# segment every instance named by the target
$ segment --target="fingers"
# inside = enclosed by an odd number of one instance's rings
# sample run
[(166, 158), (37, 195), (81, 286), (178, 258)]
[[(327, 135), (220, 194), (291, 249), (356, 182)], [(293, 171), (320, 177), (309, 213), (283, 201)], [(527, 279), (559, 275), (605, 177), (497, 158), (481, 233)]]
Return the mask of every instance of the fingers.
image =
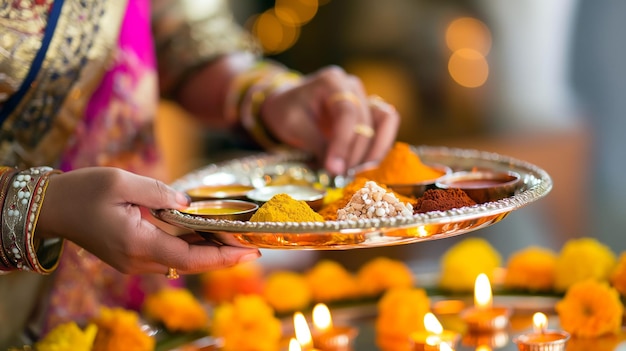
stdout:
[[(160, 181), (155, 179), (126, 172), (119, 177), (122, 177), (120, 184), (123, 188), (124, 199), (129, 203), (153, 209), (179, 209), (188, 206), (190, 201), (188, 197), (183, 193), (177, 191)], [(136, 189), (142, 189), (139, 191)]]
[(364, 158), (364, 162), (379, 160), (385, 157), (385, 156), (395, 141), (400, 123), (400, 118), (396, 109), (391, 105), (378, 96), (372, 95), (368, 97), (368, 103), (374, 124), (375, 132), (369, 152)]
[(159, 233), (155, 233), (155, 240), (151, 240), (149, 244), (144, 247), (147, 255), (153, 257), (156, 261), (144, 267), (137, 267), (139, 271), (145, 271), (165, 274), (169, 268), (175, 268), (180, 274), (194, 274), (232, 266), (237, 264), (254, 260), (260, 258), (261, 254), (259, 250), (255, 248), (248, 248), (223, 245), (196, 245), (190, 244), (183, 240), (156, 229)]

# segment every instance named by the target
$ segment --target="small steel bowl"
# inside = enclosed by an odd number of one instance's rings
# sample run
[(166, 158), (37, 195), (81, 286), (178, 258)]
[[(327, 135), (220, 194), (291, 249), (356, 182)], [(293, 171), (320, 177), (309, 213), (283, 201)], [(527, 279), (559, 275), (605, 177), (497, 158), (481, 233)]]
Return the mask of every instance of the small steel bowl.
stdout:
[(193, 202), (186, 208), (179, 211), (183, 213), (207, 218), (216, 219), (245, 221), (249, 220), (258, 208), (257, 204), (248, 201), (236, 200), (206, 200), (204, 201)]
[(247, 192), (255, 188), (251, 185), (235, 184), (228, 184), (224, 185), (206, 185), (193, 188), (186, 190), (186, 193), (191, 197), (192, 201), (198, 201), (214, 199), (245, 199)]
[(319, 210), (322, 206), (324, 197), (327, 191), (325, 190), (318, 189), (312, 186), (302, 185), (278, 185), (276, 186), (266, 186), (249, 191), (247, 194), (247, 198), (259, 204), (267, 202), (275, 195), (283, 193), (289, 195), (295, 200), (304, 201), (315, 211)]
[(452, 188), (458, 188), (462, 190), (478, 204), (499, 200), (508, 197), (513, 196), (522, 184), (520, 175), (516, 172), (508, 171), (477, 170), (479, 171), (462, 171), (451, 173), (440, 178), (435, 182), (436, 187), (443, 189)]

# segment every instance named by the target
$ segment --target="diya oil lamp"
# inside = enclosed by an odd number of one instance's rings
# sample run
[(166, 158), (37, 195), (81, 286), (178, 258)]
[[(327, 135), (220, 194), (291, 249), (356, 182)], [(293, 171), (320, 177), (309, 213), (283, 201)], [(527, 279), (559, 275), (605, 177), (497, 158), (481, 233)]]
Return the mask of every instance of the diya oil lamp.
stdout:
[(508, 325), (511, 312), (509, 308), (503, 307), (493, 306), (493, 300), (491, 287), (488, 276), (484, 274), (481, 274), (476, 277), (474, 292), (474, 306), (463, 311), (460, 315), (467, 325), (469, 333), (489, 333), (504, 330)]
[(517, 345), (520, 351), (560, 351), (565, 350), (566, 344), (570, 337), (569, 333), (559, 330), (547, 330), (547, 318), (545, 314), (538, 312), (533, 315), (533, 331), (534, 332), (520, 335), (513, 340)]
[(413, 350), (420, 351), (437, 351), (444, 350), (443, 345), (447, 346), (450, 349), (454, 349), (460, 337), (458, 333), (448, 330), (444, 330), (441, 324), (434, 314), (429, 312), (424, 315), (424, 324), (425, 330), (412, 333), (410, 336), (413, 346)]
[(313, 339), (313, 345), (317, 348), (323, 351), (347, 351), (352, 350), (354, 340), (358, 334), (358, 330), (354, 327), (348, 326), (337, 326), (333, 325), (332, 317), (330, 311), (326, 305), (322, 303), (318, 303), (314, 308), (312, 314), (314, 330), (312, 335)]

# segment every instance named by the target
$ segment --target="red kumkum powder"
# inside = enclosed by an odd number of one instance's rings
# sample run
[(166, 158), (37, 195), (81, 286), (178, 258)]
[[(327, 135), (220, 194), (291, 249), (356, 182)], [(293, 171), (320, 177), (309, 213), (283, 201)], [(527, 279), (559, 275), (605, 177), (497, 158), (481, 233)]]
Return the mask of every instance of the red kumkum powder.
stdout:
[(430, 189), (425, 191), (422, 197), (418, 198), (414, 209), (414, 213), (423, 213), (433, 211), (443, 211), (468, 206), (476, 205), (476, 202), (469, 197), (463, 190), (456, 188), (450, 188), (446, 189)]

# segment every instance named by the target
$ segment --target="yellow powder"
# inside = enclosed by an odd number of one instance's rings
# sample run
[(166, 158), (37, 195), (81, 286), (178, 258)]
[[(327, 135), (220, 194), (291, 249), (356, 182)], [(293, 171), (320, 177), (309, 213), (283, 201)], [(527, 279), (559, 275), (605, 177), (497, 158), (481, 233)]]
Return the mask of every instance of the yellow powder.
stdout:
[(255, 222), (313, 222), (324, 221), (323, 217), (317, 213), (304, 201), (297, 201), (287, 194), (277, 194), (259, 208), (255, 214), (251, 217), (250, 221)]

